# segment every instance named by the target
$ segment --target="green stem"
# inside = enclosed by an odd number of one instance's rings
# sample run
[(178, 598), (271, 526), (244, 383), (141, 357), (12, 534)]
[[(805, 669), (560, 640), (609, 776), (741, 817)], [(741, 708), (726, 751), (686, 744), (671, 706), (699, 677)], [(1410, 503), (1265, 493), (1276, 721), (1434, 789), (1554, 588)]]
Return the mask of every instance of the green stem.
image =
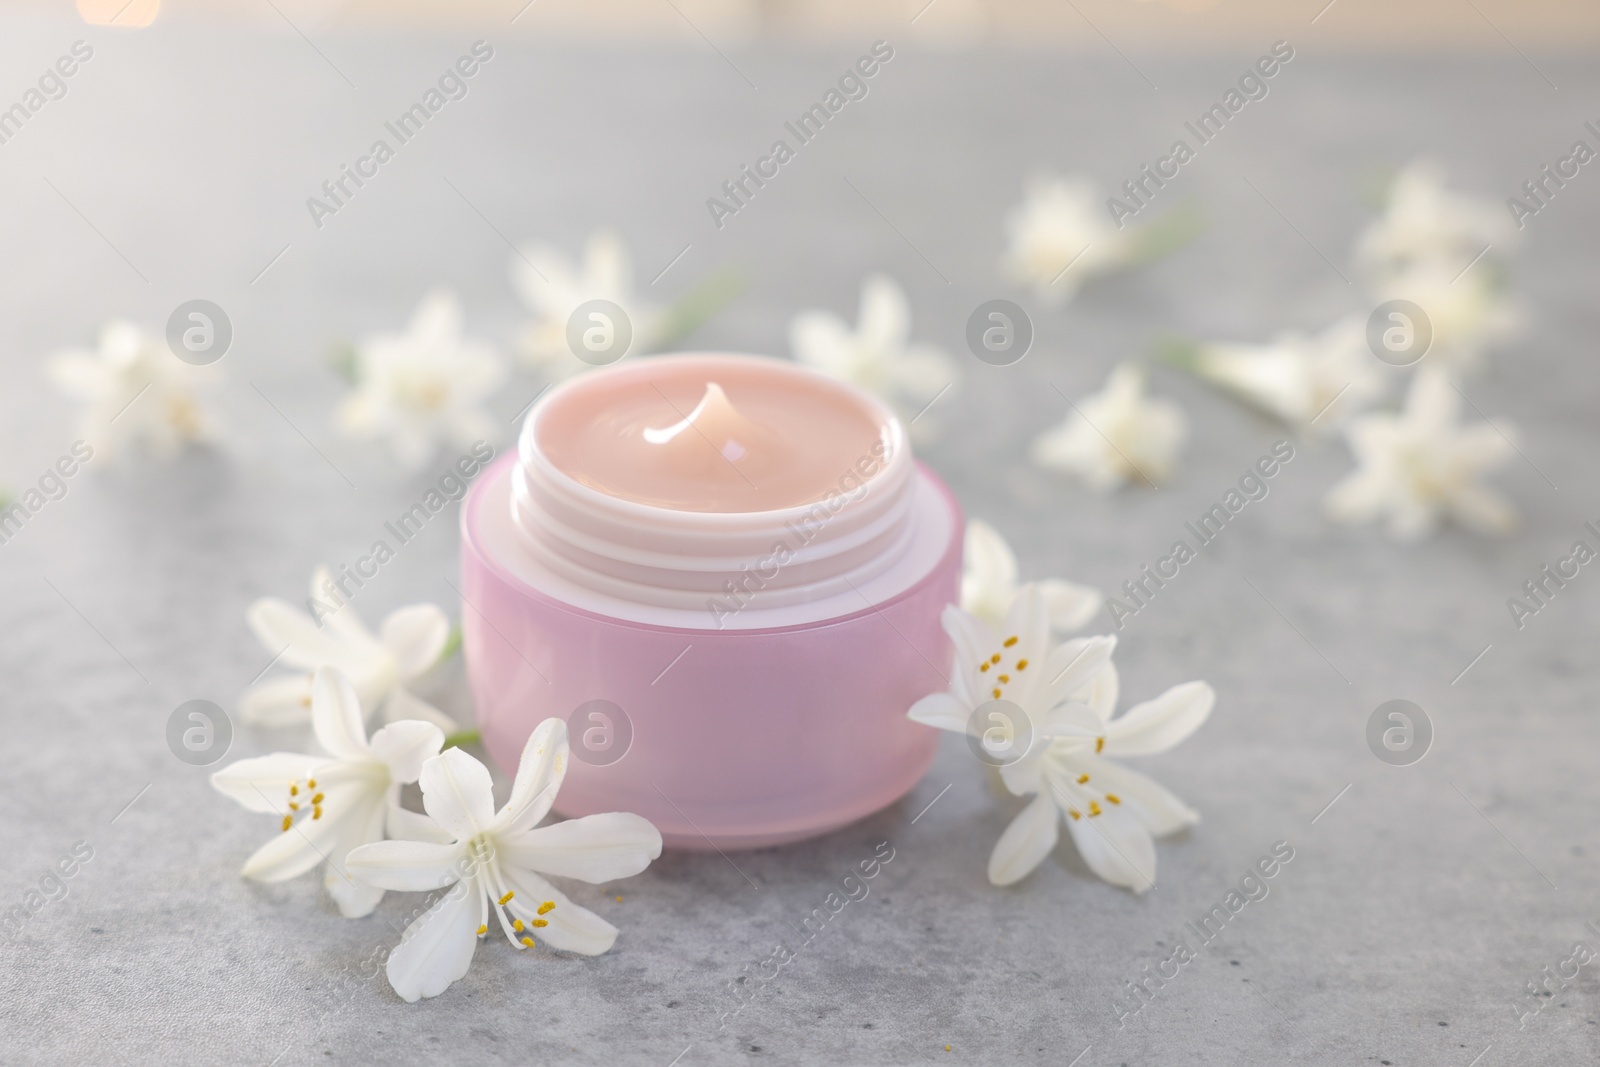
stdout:
[(670, 347), (687, 336), (741, 293), (746, 287), (745, 279), (734, 269), (725, 267), (708, 276), (666, 310), (663, 316), (660, 332), (653, 346), (661, 350)]
[(1153, 355), (1159, 361), (1176, 368), (1192, 373), (1196, 372), (1201, 345), (1186, 338), (1175, 335), (1167, 335), (1157, 339), (1153, 348)]
[(457, 731), (446, 736), (443, 746), (445, 749), (481, 742), (481, 732), (476, 728)]
[(1373, 166), (1364, 170), (1358, 178), (1358, 194), (1361, 200), (1371, 208), (1381, 211), (1387, 207), (1392, 186), (1399, 172), (1397, 168), (1390, 166)]
[(349, 383), (358, 385), (360, 377), (358, 353), (356, 347), (348, 342), (342, 342), (329, 353), (328, 360), (332, 369)]
[(446, 644), (442, 649), (434, 665), (442, 663), (454, 656), (461, 646), (462, 642), (462, 629), (459, 623), (452, 625)]
[(1193, 241), (1207, 229), (1207, 223), (1202, 212), (1193, 200), (1185, 200), (1178, 203), (1174, 208), (1151, 223), (1137, 230), (1133, 238), (1129, 261), (1131, 266), (1144, 266), (1162, 259)]

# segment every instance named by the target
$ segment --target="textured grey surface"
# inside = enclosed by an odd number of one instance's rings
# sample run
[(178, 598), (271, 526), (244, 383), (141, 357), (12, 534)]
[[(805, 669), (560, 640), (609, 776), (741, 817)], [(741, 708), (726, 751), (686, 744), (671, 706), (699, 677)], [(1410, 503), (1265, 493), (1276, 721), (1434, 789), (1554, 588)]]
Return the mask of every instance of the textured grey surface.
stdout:
[[(1130, 700), (1203, 676), (1220, 694), (1213, 720), (1179, 751), (1141, 764), (1205, 814), (1195, 831), (1160, 845), (1159, 886), (1141, 899), (1094, 881), (1066, 845), (1016, 888), (990, 889), (984, 862), (1018, 802), (992, 794), (958, 739), (902, 804), (818, 842), (733, 856), (669, 854), (632, 882), (574, 893), (623, 929), (614, 951), (594, 960), (482, 945), (470, 975), (437, 1000), (408, 1006), (361, 972), (417, 900), (392, 894), (372, 919), (342, 921), (312, 878), (266, 888), (239, 879), (239, 863), (272, 829), (219, 797), (163, 744), (168, 712), (194, 696), (228, 705), (268, 661), (242, 623), (253, 597), (298, 594), (316, 562), (350, 560), (421, 487), (330, 432), (340, 386), (323, 359), (335, 340), (398, 324), (428, 285), (456, 285), (475, 331), (505, 339), (518, 321), (502, 238), (443, 181), (448, 177), (505, 234), (576, 244), (596, 225), (614, 224), (632, 243), (644, 281), (693, 243), (658, 288), (673, 296), (721, 263), (743, 270), (749, 290), (693, 339), (702, 346), (782, 353), (788, 316), (808, 306), (853, 311), (862, 274), (886, 268), (909, 288), (919, 336), (957, 351), (969, 308), (997, 294), (1002, 221), (1032, 166), (1088, 171), (1113, 184), (1155, 155), (1255, 54), (1135, 58), (1158, 92), (1114, 53), (938, 55), (904, 44), (864, 102), (853, 107), (719, 234), (702, 202), (867, 47), (730, 49), (757, 92), (697, 40), (665, 50), (607, 51), (500, 41), (500, 27), (367, 39), (324, 32), (316, 42), (355, 90), (294, 33), (178, 24), (113, 35), (9, 14), (0, 41), (5, 96), (84, 35), (98, 56), (0, 156), (6, 239), (0, 253), (0, 481), (23, 486), (72, 441), (71, 411), (46, 389), (39, 361), (119, 313), (158, 326), (177, 302), (203, 294), (229, 309), (237, 331), (222, 398), (233, 443), (170, 465), (90, 470), (0, 553), (0, 730), (4, 750), (1, 905), (10, 908), (79, 839), (95, 856), (0, 954), (0, 1062), (455, 1062), (698, 1063), (1473, 1064), (1594, 1062), (1600, 1042), (1594, 967), (1519, 1031), (1520, 989), (1599, 920), (1593, 575), (1585, 574), (1519, 634), (1503, 602), (1600, 512), (1593, 459), (1597, 178), (1586, 171), (1534, 223), (1512, 264), (1528, 327), (1471, 389), (1481, 408), (1519, 423), (1526, 456), (1498, 479), (1527, 517), (1519, 537), (1494, 543), (1451, 532), (1417, 548), (1322, 524), (1317, 499), (1350, 465), (1341, 446), (1305, 444), (1271, 492), (1125, 629), (1119, 659)], [(946, 433), (922, 454), (1017, 545), (1026, 572), (1115, 586), (1153, 559), (1280, 434), (1272, 425), (1169, 372), (1156, 381), (1191, 413), (1194, 436), (1172, 489), (1096, 499), (1025, 466), (1025, 444), (1077, 395), (1163, 332), (1254, 338), (1363, 306), (1308, 242), (1339, 264), (1369, 210), (1357, 193), (1369, 171), (1435, 152), (1464, 186), (1502, 197), (1569, 146), (1600, 90), (1592, 62), (1535, 56), (1559, 93), (1510, 49), (1470, 59), (1325, 55), (1301, 13), (1284, 21), (1299, 58), (1179, 180), (1212, 221), (1206, 236), (1153, 270), (1091, 287), (1067, 310), (1037, 310), (1037, 350), (1015, 368), (980, 367), (936, 410)], [(497, 41), (497, 58), (447, 113), (319, 233), (302, 201), (478, 36)], [(1119, 1031), (1123, 988), (1280, 838), (1297, 857), (1207, 950)], [(727, 982), (767, 957), (846, 869), (887, 839), (896, 859), (726, 1030)], [(361, 594), (367, 618), (420, 598), (450, 604), (456, 534), (436, 523)], [(1398, 695), (1425, 705), (1438, 729), (1433, 752), (1408, 769), (1380, 764), (1362, 740), (1371, 708)], [(360, 487), (353, 491), (249, 386), (264, 390)], [(538, 387), (521, 378), (496, 403), (508, 419)], [(145, 282), (44, 182), (48, 178), (149, 280)], [(233, 757), (283, 743), (241, 731)]]

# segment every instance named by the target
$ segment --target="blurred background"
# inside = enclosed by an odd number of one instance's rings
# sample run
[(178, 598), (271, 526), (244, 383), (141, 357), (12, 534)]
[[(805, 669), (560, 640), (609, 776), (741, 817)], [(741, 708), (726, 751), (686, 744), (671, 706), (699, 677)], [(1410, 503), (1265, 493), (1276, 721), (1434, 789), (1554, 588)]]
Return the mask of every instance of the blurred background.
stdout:
[[(538, 18), (520, 32), (536, 36), (594, 37), (613, 42), (695, 36), (684, 20), (733, 40), (759, 35), (824, 41), (837, 34), (897, 30), (918, 14), (915, 36), (955, 47), (972, 47), (987, 41), (1040, 48), (1079, 47), (1100, 39), (1096, 30), (1118, 34), (1122, 44), (1187, 48), (1247, 41), (1278, 23), (1291, 10), (1315, 17), (1324, 5), (1263, 0), (1086, 0), (1082, 4), (1021, 0), (940, 0), (936, 2), (737, 2), (733, 0), (685, 0), (669, 5), (648, 0), (595, 4), (574, 0), (537, 0)], [(1578, 48), (1595, 40), (1600, 13), (1580, 0), (1534, 0), (1519, 4), (1422, 0), (1401, 4), (1362, 0), (1338, 0), (1339, 15), (1322, 28), (1326, 41), (1361, 50), (1457, 48), (1503, 44), (1502, 31), (1524, 46)], [(456, 3), (283, 0), (274, 6), (305, 30), (406, 23), (459, 24), (516, 14), (522, 4), (472, 0)], [(146, 26), (157, 17), (212, 17), (265, 26), (276, 16), (249, 0), (185, 3), (165, 0), (78, 0), (77, 8), (88, 21)]]

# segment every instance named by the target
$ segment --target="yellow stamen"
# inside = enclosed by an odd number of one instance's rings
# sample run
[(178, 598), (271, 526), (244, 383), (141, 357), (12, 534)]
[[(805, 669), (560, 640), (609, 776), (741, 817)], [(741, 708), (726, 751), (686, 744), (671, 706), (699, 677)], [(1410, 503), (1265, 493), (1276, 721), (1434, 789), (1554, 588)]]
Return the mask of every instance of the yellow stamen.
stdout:
[(1017, 660), (1016, 669), (1020, 671), (1026, 669), (1029, 662), (1026, 658)]
[(480, 925), (477, 931), (477, 935), (481, 936), (485, 935), (488, 929), (486, 925)]
[(1007, 638), (1003, 643), (1003, 647), (1010, 648), (1017, 644), (1019, 640), (1018, 636), (1013, 635)]
[(325, 794), (318, 792), (312, 798), (311, 802), (315, 805), (320, 805), (324, 798)]
[(1005, 674), (1000, 674), (997, 679), (1003, 684), (1008, 684), (1010, 680), (1009, 675)]
[(1097, 738), (1095, 751), (1098, 753), (1102, 751), (1105, 743), (1105, 737)]
[(1089, 814), (1092, 816), (1096, 816), (1103, 813), (1097, 802), (1091, 801), (1089, 808)]
[(313, 809), (313, 820), (319, 820), (322, 815), (322, 810), (319, 806)]
[(315, 779), (308, 779), (307, 784), (310, 789), (316, 789), (316, 783)]
[(1106, 799), (1113, 804), (1121, 804), (1120, 798), (1113, 794), (1106, 794)]
[(537, 928), (542, 928), (548, 926), (548, 921), (543, 919), (536, 919), (529, 920), (531, 925)]
[(1078, 784), (1086, 784), (1090, 779), (1090, 775), (1086, 773), (1081, 774), (1077, 780)]
[(545, 915), (556, 907), (555, 902), (551, 901), (546, 901), (541, 904), (537, 910), (539, 915)]
[(514, 898), (514, 891), (507, 891), (503, 896), (499, 898), (498, 903), (501, 907), (505, 905)]
[(990, 660), (991, 664), (998, 664), (1001, 660), (1002, 656), (998, 653), (994, 653)]
[(513, 921), (513, 929), (518, 932), (522, 932), (524, 928), (524, 923), (520, 918)]
[(290, 796), (295, 796), (299, 794), (299, 789), (297, 785), (291, 784), (289, 791)]
[(282, 831), (286, 832), (291, 828), (293, 821), (293, 815), (285, 815), (282, 824)]
[(1077, 810), (1073, 809), (1069, 809), (1069, 816), (1075, 820), (1081, 818), (1080, 814)]
[(992, 690), (993, 698), (998, 700), (1002, 694), (1002, 690), (997, 687)]
[(300, 807), (300, 803), (291, 801), (289, 804), (290, 811), (298, 811)]
[(980, 672), (987, 672), (990, 668), (991, 664), (987, 661), (980, 666)]
[(522, 945), (526, 947), (533, 947), (534, 943), (531, 937), (525, 936), (520, 939)]

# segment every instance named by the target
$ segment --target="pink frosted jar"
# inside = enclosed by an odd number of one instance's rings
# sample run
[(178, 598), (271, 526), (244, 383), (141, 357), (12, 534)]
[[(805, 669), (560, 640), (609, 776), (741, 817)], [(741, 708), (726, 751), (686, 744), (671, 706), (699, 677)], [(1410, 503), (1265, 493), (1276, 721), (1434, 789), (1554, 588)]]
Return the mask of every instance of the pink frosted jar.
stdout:
[[(938, 619), (958, 593), (963, 523), (957, 501), (935, 476), (913, 461), (900, 420), (870, 396), (786, 361), (733, 355), (679, 355), (639, 359), (577, 377), (549, 391), (527, 415), (516, 455), (503, 456), (476, 482), (462, 510), (463, 646), (484, 742), (494, 761), (510, 772), (536, 723), (554, 715), (567, 720), (574, 755), (555, 807), (564, 816), (630, 810), (654, 822), (669, 847), (730, 849), (769, 846), (825, 833), (875, 812), (904, 795), (926, 773), (939, 735), (906, 719), (906, 710), (922, 695), (945, 688), (951, 651)], [(687, 427), (712, 448), (747, 461), (749, 449), (733, 441), (713, 446), (706, 386), (721, 381), (729, 397), (794, 396), (778, 435), (805, 436), (813, 419), (789, 417), (810, 403), (873, 422), (874, 444), (840, 472), (837, 487), (809, 502), (758, 510), (665, 507), (614, 494), (580, 468), (584, 449), (569, 447), (568, 435), (598, 435), (607, 396), (634, 397), (647, 385), (661, 395), (665, 437)], [(826, 440), (788, 442), (833, 457), (847, 435), (830, 429)], [(783, 482), (782, 463), (764, 468), (762, 481)], [(704, 477), (732, 479), (714, 463)]]

